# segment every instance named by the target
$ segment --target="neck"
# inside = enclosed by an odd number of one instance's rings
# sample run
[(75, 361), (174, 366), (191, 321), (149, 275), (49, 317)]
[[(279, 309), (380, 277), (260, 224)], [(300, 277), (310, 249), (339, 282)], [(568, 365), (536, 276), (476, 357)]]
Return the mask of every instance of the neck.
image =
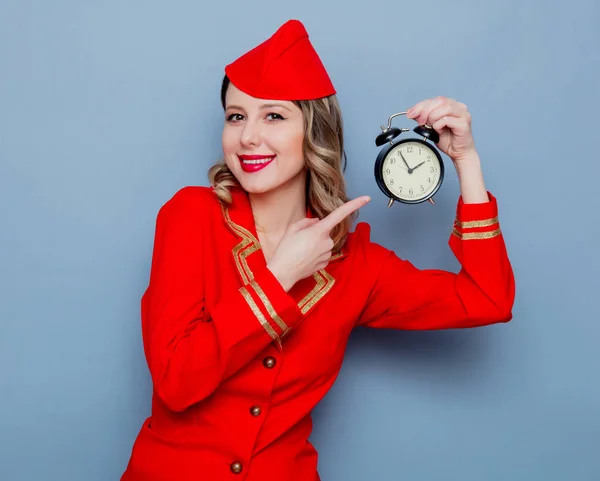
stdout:
[(304, 179), (300, 178), (294, 182), (284, 185), (273, 191), (259, 194), (249, 194), (249, 197), (256, 227), (258, 233), (268, 235), (282, 235), (289, 225), (302, 219), (306, 216), (306, 188)]

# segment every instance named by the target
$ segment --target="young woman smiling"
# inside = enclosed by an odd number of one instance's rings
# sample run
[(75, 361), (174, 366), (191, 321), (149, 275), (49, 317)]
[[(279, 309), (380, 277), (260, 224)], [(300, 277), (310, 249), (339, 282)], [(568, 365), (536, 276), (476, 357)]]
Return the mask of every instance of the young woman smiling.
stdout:
[(312, 427), (311, 410), (325, 396), (339, 373), (349, 335), (355, 326), (402, 329), (442, 329), (476, 327), (510, 320), (514, 297), (514, 278), (499, 225), (496, 199), (485, 187), (470, 128), (470, 115), (464, 103), (442, 97), (424, 100), (409, 108), (408, 115), (420, 124), (428, 123), (441, 134), (437, 146), (453, 160), (460, 182), (456, 222), (449, 243), (462, 268), (459, 273), (437, 270), (421, 270), (370, 239), (369, 224), (361, 222), (350, 232), (356, 211), (371, 199), (365, 196), (347, 199), (343, 173), (344, 147), (342, 119), (334, 87), (301, 22), (291, 19), (268, 39), (226, 67), (221, 94), (225, 117), (222, 136), (223, 159), (209, 170), (210, 187), (188, 186), (177, 192), (158, 212), (149, 286), (142, 299), (142, 327), (144, 347), (154, 389), (151, 416), (143, 423), (122, 481), (177, 480), (319, 481), (316, 450), (309, 441)]

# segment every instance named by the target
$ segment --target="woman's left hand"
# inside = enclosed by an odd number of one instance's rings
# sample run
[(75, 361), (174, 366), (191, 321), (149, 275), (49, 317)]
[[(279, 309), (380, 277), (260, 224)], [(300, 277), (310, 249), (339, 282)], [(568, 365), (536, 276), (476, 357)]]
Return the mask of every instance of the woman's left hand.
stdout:
[(453, 160), (456, 166), (464, 159), (476, 156), (475, 148), (471, 128), (471, 116), (466, 105), (453, 99), (440, 96), (419, 102), (407, 110), (407, 117), (413, 119), (420, 125), (426, 124), (432, 127), (440, 136), (440, 140), (436, 145)]

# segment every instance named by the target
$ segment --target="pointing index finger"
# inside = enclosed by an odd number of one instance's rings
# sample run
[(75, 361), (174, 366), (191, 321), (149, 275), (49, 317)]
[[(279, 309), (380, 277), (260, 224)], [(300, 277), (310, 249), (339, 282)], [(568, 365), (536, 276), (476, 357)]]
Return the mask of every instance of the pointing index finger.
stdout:
[(351, 200), (340, 206), (316, 224), (317, 226), (325, 232), (329, 232), (338, 224), (349, 215), (366, 204), (371, 200), (369, 196), (362, 196)]

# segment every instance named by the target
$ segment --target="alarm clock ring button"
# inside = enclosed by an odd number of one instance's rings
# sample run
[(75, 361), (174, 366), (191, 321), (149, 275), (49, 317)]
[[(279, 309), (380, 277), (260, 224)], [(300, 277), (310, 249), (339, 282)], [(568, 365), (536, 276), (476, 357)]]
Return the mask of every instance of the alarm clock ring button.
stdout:
[(375, 142), (378, 147), (392, 141), (399, 135), (401, 134), (402, 130), (393, 126), (392, 128), (384, 130), (382, 133), (377, 136)]

